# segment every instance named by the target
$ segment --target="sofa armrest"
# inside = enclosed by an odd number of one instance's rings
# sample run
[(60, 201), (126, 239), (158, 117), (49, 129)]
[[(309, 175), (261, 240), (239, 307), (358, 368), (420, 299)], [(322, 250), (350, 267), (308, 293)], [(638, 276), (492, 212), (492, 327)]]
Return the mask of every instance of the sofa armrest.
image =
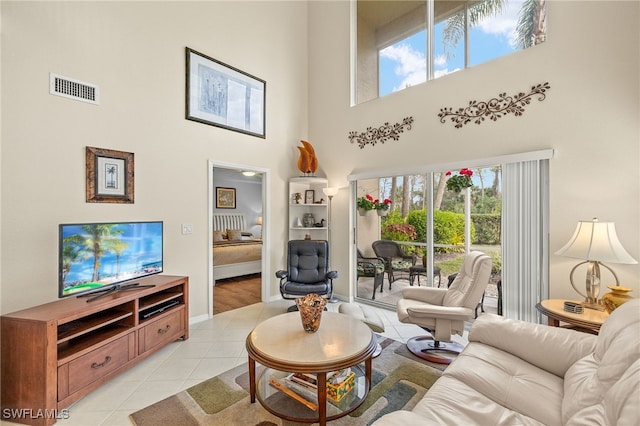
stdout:
[(469, 340), (489, 345), (514, 355), (534, 365), (558, 376), (563, 377), (569, 367), (577, 361), (593, 351), (595, 347), (597, 336), (572, 330), (505, 318), (492, 314), (482, 314), (474, 323), (469, 332)]
[(406, 299), (411, 299), (416, 300), (434, 305), (442, 305), (447, 289), (436, 288), (430, 287), (408, 287), (403, 289), (402, 290), (402, 297)]

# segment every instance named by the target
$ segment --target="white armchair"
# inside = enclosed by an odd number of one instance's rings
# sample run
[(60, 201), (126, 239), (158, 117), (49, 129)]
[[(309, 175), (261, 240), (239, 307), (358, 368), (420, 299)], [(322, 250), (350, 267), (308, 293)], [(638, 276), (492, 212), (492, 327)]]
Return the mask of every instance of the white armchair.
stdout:
[[(400, 321), (406, 323), (415, 324), (430, 332), (432, 336), (420, 336), (409, 339), (407, 346), (410, 351), (417, 356), (433, 362), (448, 364), (453, 359), (442, 355), (447, 352), (456, 354), (462, 351), (463, 347), (455, 342), (450, 342), (452, 333), (462, 335), (464, 331), (464, 323), (473, 317), (476, 307), (488, 284), (492, 266), (491, 258), (482, 252), (472, 251), (466, 255), (460, 271), (448, 289), (423, 287), (413, 287), (405, 288), (402, 292), (402, 298), (397, 303), (397, 314)], [(440, 342), (449, 342), (444, 344)]]

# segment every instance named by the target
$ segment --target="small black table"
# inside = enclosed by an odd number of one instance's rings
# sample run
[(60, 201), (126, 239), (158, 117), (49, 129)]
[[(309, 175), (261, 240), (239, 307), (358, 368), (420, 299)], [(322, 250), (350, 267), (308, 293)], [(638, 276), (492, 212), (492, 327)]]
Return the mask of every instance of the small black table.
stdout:
[[(417, 283), (420, 287), (420, 276), (426, 276), (426, 267), (422, 266), (414, 265), (409, 268), (409, 277), (410, 285), (413, 286), (415, 280), (417, 277)], [(438, 281), (438, 289), (441, 284), (441, 272), (440, 267), (434, 266), (434, 279), (437, 275)]]

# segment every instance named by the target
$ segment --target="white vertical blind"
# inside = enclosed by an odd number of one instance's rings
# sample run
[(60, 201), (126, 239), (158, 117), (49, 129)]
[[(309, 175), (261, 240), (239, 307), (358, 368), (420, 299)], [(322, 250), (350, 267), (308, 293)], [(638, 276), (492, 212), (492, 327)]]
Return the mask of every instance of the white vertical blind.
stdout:
[(549, 209), (548, 202), (548, 159), (526, 161), (503, 164), (502, 263), (503, 313), (505, 317), (533, 322), (540, 322), (540, 315), (534, 306), (540, 301), (548, 298), (549, 288), (549, 280), (548, 259), (549, 255), (548, 240)]

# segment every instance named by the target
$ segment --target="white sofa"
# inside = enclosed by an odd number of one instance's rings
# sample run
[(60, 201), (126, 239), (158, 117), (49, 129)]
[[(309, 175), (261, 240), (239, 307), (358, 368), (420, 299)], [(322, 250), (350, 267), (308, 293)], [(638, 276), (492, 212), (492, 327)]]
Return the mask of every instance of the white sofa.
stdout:
[(567, 329), (506, 319), (487, 313), (476, 320), (469, 333), (469, 344), (456, 360), (449, 366), (412, 411), (398, 411), (387, 414), (374, 423), (375, 426), (400, 425), (404, 426), (445, 425), (640, 425), (640, 299), (633, 299), (614, 311), (602, 326), (598, 336)]

